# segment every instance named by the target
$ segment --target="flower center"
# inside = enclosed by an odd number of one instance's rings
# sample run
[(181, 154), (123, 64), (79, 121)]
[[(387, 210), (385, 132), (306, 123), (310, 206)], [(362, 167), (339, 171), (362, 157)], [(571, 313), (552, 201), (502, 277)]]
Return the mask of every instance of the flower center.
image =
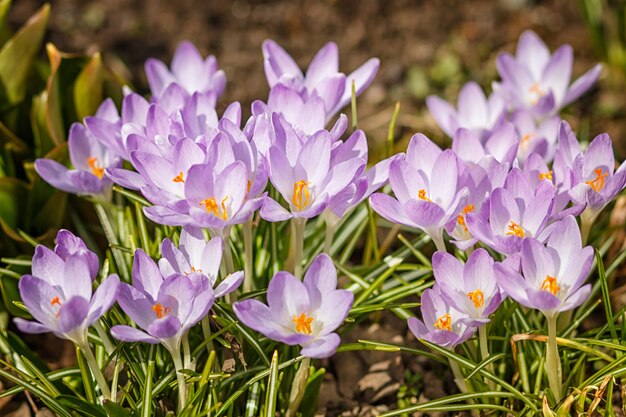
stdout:
[(304, 313), (301, 313), (299, 317), (294, 315), (292, 320), (296, 326), (296, 332), (303, 334), (310, 335), (312, 332), (311, 328), (311, 324), (314, 319), (308, 316)]
[(535, 134), (533, 133), (527, 133), (522, 136), (520, 145), (522, 149), (522, 150), (526, 150), (528, 147), (531, 140), (535, 138)]
[(466, 225), (465, 218), (466, 214), (474, 211), (474, 206), (473, 204), (469, 204), (464, 207), (461, 213), (457, 217), (457, 223), (463, 227), (466, 233), (467, 231), (468, 233), (468, 229)]
[(553, 179), (553, 171), (551, 170), (543, 173), (539, 173), (539, 181), (546, 180), (546, 179), (552, 181)]
[(531, 104), (534, 105), (538, 102), (540, 98), (545, 97), (546, 93), (541, 87), (539, 83), (534, 83), (528, 90), (528, 91), (535, 96), (531, 99)]
[(557, 283), (557, 281), (555, 277), (551, 276), (546, 276), (546, 277), (542, 283), (541, 288), (541, 290), (550, 292), (552, 295), (556, 296), (560, 289), (560, 287)]
[(483, 307), (484, 303), (484, 293), (479, 289), (476, 290), (472, 292), (468, 292), (467, 295), (477, 309)]
[(301, 180), (294, 183), (292, 202), (299, 212), (303, 209), (309, 204), (310, 200), (310, 194), (308, 186), (310, 183), (304, 180)]
[(199, 205), (201, 206), (203, 205), (208, 213), (211, 213), (217, 217), (227, 221), (228, 217), (227, 210), (225, 204), (228, 198), (228, 195), (222, 199), (220, 206), (218, 206), (217, 202), (214, 197), (208, 198), (201, 201)]
[(171, 312), (171, 308), (167, 307), (163, 307), (163, 305), (159, 303), (152, 305), (152, 310), (154, 311), (157, 318), (158, 319), (160, 319), (166, 316)]
[(427, 194), (425, 189), (421, 189), (419, 190), (418, 191), (418, 198), (425, 201), (432, 202), (432, 200), (427, 197)]
[(596, 176), (597, 177), (592, 180), (584, 182), (589, 185), (593, 190), (597, 192), (601, 191), (604, 187), (605, 185), (605, 180), (607, 176), (608, 178), (608, 171), (607, 173), (603, 173), (601, 168), (595, 168), (594, 172)]
[(94, 157), (89, 157), (87, 160), (89, 168), (91, 169), (92, 174), (99, 178), (97, 179), (102, 179), (104, 175), (104, 168), (102, 168), (99, 164), (98, 159)]
[(438, 318), (434, 324), (434, 327), (438, 329), (438, 330), (442, 330), (451, 331), (451, 316), (448, 312), (442, 316)]
[(519, 225), (513, 221), (510, 221), (509, 225), (508, 226), (508, 232), (506, 232), (506, 235), (514, 235), (518, 237), (523, 238), (525, 237), (525, 233), (523, 228)]
[(180, 171), (178, 175), (172, 179), (173, 182), (178, 183), (183, 183), (185, 182), (184, 177), (183, 171)]
[(58, 318), (60, 313), (60, 308), (62, 305), (62, 304), (59, 297), (57, 296), (53, 297), (50, 302), (51, 306), (53, 306), (57, 305), (59, 308), (59, 309), (55, 315), (56, 318)]
[(188, 275), (192, 273), (201, 273), (203, 272), (202, 269), (197, 269), (193, 266), (191, 266), (191, 268), (190, 272), (185, 272), (185, 275)]

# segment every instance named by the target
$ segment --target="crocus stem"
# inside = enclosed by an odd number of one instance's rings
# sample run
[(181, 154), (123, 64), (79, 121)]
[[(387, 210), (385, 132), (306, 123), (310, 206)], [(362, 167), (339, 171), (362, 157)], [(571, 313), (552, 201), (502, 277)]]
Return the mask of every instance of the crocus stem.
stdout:
[[(478, 328), (479, 336), (479, 342), (482, 361), (486, 360), (489, 356), (488, 340), (487, 333), (487, 325), (483, 325)], [(495, 385), (493, 381), (489, 379), (485, 379), (487, 383), (491, 390), (495, 389)], [(488, 370), (493, 373), (493, 368), (491, 362), (487, 367)]]
[(111, 251), (114, 258), (117, 270), (124, 278), (128, 278), (128, 273), (125, 260), (123, 254), (116, 246), (119, 242), (112, 223), (106, 210), (100, 203), (94, 205), (96, 212), (109, 245), (111, 245)]
[(295, 417), (305, 393), (309, 375), (310, 359), (311, 358), (305, 357), (301, 362), (293, 381), (289, 398), (289, 404), (288, 409), (285, 415), (287, 417)]
[(454, 377), (454, 380), (457, 386), (462, 393), (468, 393), (469, 391), (467, 384), (463, 375), (457, 362), (449, 358), (450, 367)]
[(443, 236), (443, 230), (441, 229), (439, 230), (438, 230), (434, 233), (430, 235), (431, 238), (435, 244), (436, 247), (438, 251), (447, 252), (444, 239)]
[[(201, 325), (204, 339), (205, 340), (209, 339), (211, 336), (211, 331), (209, 317), (208, 315), (205, 315), (201, 321)], [(210, 340), (206, 345), (208, 353), (210, 354), (214, 349), (213, 340)]]
[(99, 321), (96, 321), (93, 325), (93, 326), (96, 330), (96, 331), (102, 342), (106, 352), (109, 356), (113, 353), (114, 349), (115, 349), (110, 340), (106, 332)]
[(254, 289), (253, 264), (253, 249), (252, 226), (252, 218), (243, 224), (244, 251), (245, 253), (244, 274), (243, 291), (244, 293), (252, 291)]
[(293, 236), (294, 242), (294, 274), (297, 278), (302, 279), (302, 263), (304, 240), (304, 236), (306, 221), (306, 219), (302, 218), (292, 218), (294, 235)]
[(77, 346), (85, 357), (93, 375), (100, 389), (105, 400), (111, 400), (111, 393), (109, 387), (105, 378), (88, 344), (84, 343)]
[(223, 239), (223, 253), (225, 266), (227, 275), (234, 273), (234, 266), (231, 248), (230, 245), (230, 227), (224, 230)]
[(179, 398), (178, 411), (180, 412), (185, 407), (187, 395), (187, 387), (184, 374), (181, 372), (184, 368), (183, 363), (181, 359), (181, 354), (179, 348), (170, 351), (172, 356), (176, 372), (178, 387), (179, 394)]
[(326, 224), (325, 233), (324, 248), (323, 252), (329, 254), (329, 256), (331, 251), (334, 235), (337, 229), (337, 225), (335, 224), (331, 224), (331, 223), (327, 221)]
[(188, 338), (188, 334), (185, 334), (182, 339), (183, 355), (183, 365), (185, 369), (190, 369), (191, 358), (191, 354), (190, 349)]
[(557, 403), (561, 401), (562, 387), (561, 383), (562, 379), (561, 365), (558, 352), (557, 339), (556, 341), (557, 333), (557, 314), (553, 315), (547, 316), (548, 328), (548, 334), (547, 349), (545, 365), (546, 372), (548, 376), (549, 385)]

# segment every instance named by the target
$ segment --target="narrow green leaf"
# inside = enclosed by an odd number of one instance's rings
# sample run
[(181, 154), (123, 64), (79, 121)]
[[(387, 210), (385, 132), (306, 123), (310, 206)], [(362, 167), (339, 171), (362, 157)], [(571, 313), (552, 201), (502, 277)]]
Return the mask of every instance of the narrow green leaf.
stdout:
[(80, 73), (77, 78), (74, 85), (74, 102), (76, 113), (78, 120), (83, 120), (86, 116), (94, 115), (103, 98), (103, 70), (101, 56), (99, 52), (95, 52), (87, 64)]
[(155, 368), (155, 361), (150, 361), (147, 368), (146, 375), (145, 384), (143, 390), (143, 399), (141, 411), (141, 417), (152, 417), (152, 402), (153, 398), (152, 396), (153, 380), (153, 376)]
[(278, 352), (276, 349), (273, 354), (270, 366), (270, 370), (268, 378), (268, 387), (266, 391), (265, 408), (265, 413), (266, 417), (275, 417), (278, 391), (279, 386), (278, 373)]

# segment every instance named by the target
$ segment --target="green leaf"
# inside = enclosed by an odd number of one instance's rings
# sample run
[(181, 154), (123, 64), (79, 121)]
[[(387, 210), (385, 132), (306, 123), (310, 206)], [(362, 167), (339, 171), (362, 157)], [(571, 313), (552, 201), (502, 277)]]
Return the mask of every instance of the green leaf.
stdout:
[(74, 98), (76, 114), (79, 120), (82, 120), (84, 117), (94, 115), (103, 98), (103, 67), (100, 53), (95, 53), (80, 73), (74, 85)]
[(67, 395), (62, 395), (55, 398), (61, 404), (80, 413), (82, 415), (92, 417), (107, 417), (106, 412), (103, 407), (96, 405), (80, 399), (76, 397)]
[(276, 405), (279, 385), (278, 372), (278, 351), (275, 350), (272, 356), (270, 367), (270, 372), (268, 378), (268, 388), (266, 392), (265, 407), (265, 413), (266, 417), (274, 417), (276, 412)]
[(108, 417), (132, 417), (133, 415), (130, 411), (126, 409), (112, 401), (108, 400), (105, 400), (103, 406), (106, 411)]
[(23, 203), (25, 200), (25, 196), (29, 194), (29, 190), (27, 184), (13, 177), (4, 177), (0, 179), (0, 220), (8, 226), (13, 229), (20, 227), (20, 214), (24, 211)]
[[(28, 80), (33, 67), (33, 62), (40, 50), (47, 25), (50, 11), (50, 7), (47, 3), (33, 16), (29, 19), (23, 27), (17, 32), (15, 36), (5, 43), (0, 51), (0, 81), (5, 90), (4, 92), (10, 104), (16, 104), (23, 100), (28, 84)], [(2, 3), (2, 7), (6, 6)]]

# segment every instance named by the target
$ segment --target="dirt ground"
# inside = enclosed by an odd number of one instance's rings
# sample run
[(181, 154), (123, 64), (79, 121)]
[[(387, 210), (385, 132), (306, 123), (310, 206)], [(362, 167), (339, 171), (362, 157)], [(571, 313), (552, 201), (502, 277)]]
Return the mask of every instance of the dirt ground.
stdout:
[[(147, 84), (141, 67), (149, 56), (169, 61), (178, 42), (187, 39), (195, 43), (204, 54), (214, 54), (229, 80), (221, 106), (238, 99), (249, 114), (249, 104), (255, 99), (266, 99), (268, 90), (263, 70), (261, 42), (270, 37), (285, 47), (303, 67), (319, 48), (332, 39), (340, 46), (340, 68), (347, 73), (372, 56), (381, 58), (381, 69), (375, 82), (359, 101), (359, 126), (367, 132), (371, 147), (382, 149), (394, 103), (401, 103), (399, 123), (403, 140), (396, 143), (397, 150), (404, 150), (409, 136), (418, 131), (442, 140), (443, 135), (425, 109), (424, 99), (427, 94), (439, 94), (452, 99), (465, 80), (474, 79), (487, 88), (495, 77), (495, 57), (499, 51), (514, 51), (516, 40), (524, 29), (534, 29), (552, 49), (569, 42), (575, 49), (575, 76), (581, 75), (597, 61), (575, 2), (568, 0), (531, 1), (526, 0), (420, 1), (401, 0), (321, 1), (281, 1), (107, 0), (53, 0), (48, 39), (64, 51), (102, 51), (108, 64), (125, 73), (135, 88), (145, 92)], [(396, 407), (397, 390), (408, 389), (421, 402), (454, 392), (448, 371), (431, 363), (383, 352), (340, 354), (326, 363), (329, 371), (320, 396), (320, 415), (371, 416)], [(615, 139), (623, 158), (623, 95), (598, 87), (574, 108), (571, 118), (575, 125), (588, 123), (591, 136), (606, 131)], [(413, 338), (408, 336), (405, 323), (394, 317), (383, 316), (380, 320), (358, 327), (345, 339), (372, 338), (402, 343)], [(32, 0), (15, 0), (9, 22), (18, 27), (44, 2)], [(610, 110), (597, 112), (598, 103)], [(416, 374), (422, 375), (419, 380), (406, 380)]]

